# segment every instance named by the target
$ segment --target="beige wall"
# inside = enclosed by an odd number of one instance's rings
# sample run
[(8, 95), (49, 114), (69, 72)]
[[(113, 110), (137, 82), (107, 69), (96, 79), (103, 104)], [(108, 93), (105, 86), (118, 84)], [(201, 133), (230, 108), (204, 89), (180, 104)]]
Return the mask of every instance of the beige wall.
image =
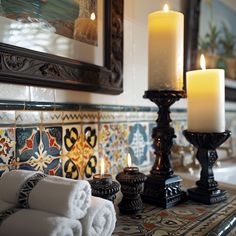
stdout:
[[(180, 11), (183, 9), (185, 0), (125, 0), (124, 19), (124, 93), (118, 96), (106, 95), (91, 93), (65, 90), (41, 88), (29, 86), (20, 86), (0, 84), (0, 99), (15, 99), (29, 101), (65, 102), (87, 103), (98, 104), (111, 104), (139, 106), (152, 106), (152, 103), (142, 98), (144, 92), (147, 88), (147, 17), (150, 12), (161, 9), (166, 2), (169, 4), (171, 9)], [(176, 107), (186, 108), (186, 101), (182, 99), (179, 103), (175, 104)], [(229, 104), (231, 108), (236, 108), (235, 104)]]

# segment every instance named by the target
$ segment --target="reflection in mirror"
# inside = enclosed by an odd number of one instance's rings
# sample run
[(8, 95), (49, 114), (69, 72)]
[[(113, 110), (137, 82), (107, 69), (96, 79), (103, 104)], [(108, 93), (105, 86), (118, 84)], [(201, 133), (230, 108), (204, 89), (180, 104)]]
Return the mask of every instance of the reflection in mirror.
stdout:
[(188, 70), (199, 69), (200, 65), (199, 63), (201, 54), (205, 55), (207, 68), (220, 68), (225, 70), (226, 80), (225, 82), (226, 86), (226, 100), (236, 101), (236, 29), (235, 25), (236, 19), (236, 1), (232, 0), (195, 0), (188, 3), (189, 23), (188, 27), (189, 35)]

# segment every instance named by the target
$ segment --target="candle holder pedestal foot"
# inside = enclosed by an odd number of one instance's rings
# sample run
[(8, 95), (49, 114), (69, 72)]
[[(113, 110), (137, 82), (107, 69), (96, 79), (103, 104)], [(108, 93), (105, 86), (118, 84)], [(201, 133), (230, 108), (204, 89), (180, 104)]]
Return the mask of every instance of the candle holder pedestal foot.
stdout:
[(173, 129), (170, 125), (171, 120), (170, 115), (170, 106), (183, 97), (184, 91), (146, 91), (144, 97), (149, 99), (156, 104), (159, 108), (158, 114), (157, 125), (152, 132), (153, 143), (154, 153), (156, 158), (149, 176), (148, 175), (144, 185), (144, 190), (142, 196), (143, 201), (160, 206), (165, 208), (169, 208), (174, 206), (186, 199), (186, 194), (181, 190), (180, 183), (182, 180), (180, 177), (175, 175), (170, 163), (171, 155), (171, 148), (173, 143), (172, 139), (176, 137)]
[(147, 179), (145, 182), (144, 193), (142, 194), (142, 198), (144, 202), (146, 202), (160, 206), (164, 208), (169, 208), (174, 206), (181, 202), (186, 198), (186, 194), (181, 189), (181, 188), (180, 184), (182, 180), (179, 176), (173, 175), (170, 177), (166, 178), (162, 176), (151, 175), (147, 175)]
[(216, 148), (226, 141), (230, 136), (231, 132), (227, 131), (220, 133), (204, 133), (190, 132), (186, 130), (183, 133), (187, 140), (196, 147), (199, 148), (197, 152), (196, 157), (199, 162), (201, 166), (200, 180), (196, 182), (197, 187), (188, 189), (189, 198), (195, 201), (200, 202), (206, 204), (212, 204), (221, 202), (227, 200), (227, 195), (226, 191), (218, 188), (218, 183), (214, 180), (213, 166), (216, 161), (218, 157), (216, 150)]

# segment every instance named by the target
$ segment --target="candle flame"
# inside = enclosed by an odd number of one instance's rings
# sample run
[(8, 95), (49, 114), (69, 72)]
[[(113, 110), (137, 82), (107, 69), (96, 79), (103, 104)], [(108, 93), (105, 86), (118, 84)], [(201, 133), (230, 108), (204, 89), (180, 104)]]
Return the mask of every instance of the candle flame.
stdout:
[(164, 12), (168, 12), (169, 10), (168, 4), (165, 4), (163, 8)]
[(206, 70), (206, 63), (205, 58), (203, 54), (201, 54), (200, 61), (200, 65), (202, 70)]
[(128, 152), (127, 159), (127, 163), (128, 167), (131, 167), (131, 163), (132, 165), (131, 161), (131, 157), (129, 153)]
[(96, 18), (96, 16), (94, 12), (92, 12), (90, 16), (90, 18), (93, 22)]
[(103, 176), (105, 171), (103, 170), (105, 169), (104, 158), (102, 158), (101, 161), (101, 173), (99, 173)]

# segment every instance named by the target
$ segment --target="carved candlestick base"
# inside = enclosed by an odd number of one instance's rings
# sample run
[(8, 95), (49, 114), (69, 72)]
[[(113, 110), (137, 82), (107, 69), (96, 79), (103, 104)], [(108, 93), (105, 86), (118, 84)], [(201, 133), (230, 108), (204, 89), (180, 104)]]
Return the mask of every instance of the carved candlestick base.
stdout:
[(189, 198), (201, 203), (208, 204), (212, 204), (221, 202), (227, 199), (226, 191), (219, 189), (217, 181), (214, 180), (213, 166), (216, 161), (218, 157), (216, 150), (216, 148), (226, 141), (230, 136), (231, 132), (227, 131), (220, 133), (204, 133), (190, 132), (186, 130), (183, 133), (187, 140), (196, 147), (198, 148), (196, 156), (201, 166), (200, 180), (196, 182), (197, 187), (188, 189)]
[(134, 167), (126, 167), (123, 172), (119, 173), (116, 177), (117, 181), (121, 184), (121, 191), (123, 194), (122, 200), (121, 201), (118, 205), (119, 209), (122, 214), (137, 214), (142, 212), (143, 210), (143, 204), (140, 195), (142, 193), (143, 189), (143, 184), (146, 178), (147, 177), (143, 174), (139, 172), (138, 168)]
[(170, 160), (171, 156), (171, 148), (173, 143), (172, 139), (176, 137), (173, 128), (169, 126), (171, 121), (170, 114), (170, 106), (183, 97), (184, 91), (146, 91), (144, 97), (149, 99), (156, 104), (159, 108), (158, 114), (157, 125), (153, 130), (152, 135), (154, 152), (156, 159), (151, 171), (150, 170), (150, 175), (148, 175), (144, 185), (144, 191), (142, 195), (143, 201), (150, 203), (155, 204), (162, 207), (167, 208), (174, 206), (185, 199), (186, 194), (181, 190), (180, 183), (182, 180), (179, 176), (173, 175), (174, 172), (171, 166)]

